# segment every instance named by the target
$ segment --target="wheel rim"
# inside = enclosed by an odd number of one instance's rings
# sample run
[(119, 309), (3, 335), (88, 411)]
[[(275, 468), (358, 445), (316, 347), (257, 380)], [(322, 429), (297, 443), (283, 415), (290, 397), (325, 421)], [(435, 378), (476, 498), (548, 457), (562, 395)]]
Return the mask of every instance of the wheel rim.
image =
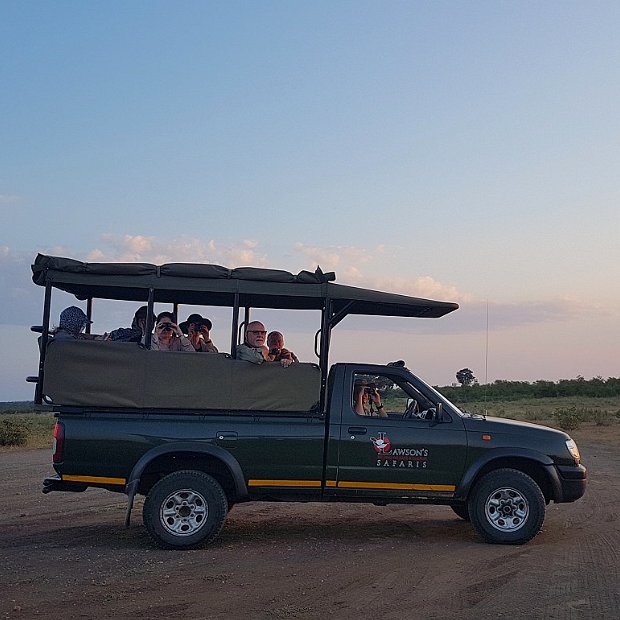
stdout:
[(171, 493), (162, 503), (160, 509), (160, 521), (165, 530), (176, 536), (191, 536), (200, 530), (206, 524), (208, 513), (208, 506), (203, 496), (195, 490), (189, 489), (182, 489)]
[(488, 497), (485, 503), (485, 513), (488, 521), (493, 527), (502, 532), (513, 532), (518, 530), (526, 523), (529, 513), (529, 503), (523, 494), (514, 488), (508, 487), (503, 487), (493, 491)]

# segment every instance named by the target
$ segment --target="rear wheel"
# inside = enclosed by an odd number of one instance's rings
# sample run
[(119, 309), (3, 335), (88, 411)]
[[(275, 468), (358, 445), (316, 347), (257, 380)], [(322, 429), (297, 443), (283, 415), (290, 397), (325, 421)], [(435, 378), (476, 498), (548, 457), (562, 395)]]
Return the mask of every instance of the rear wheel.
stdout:
[(221, 486), (213, 477), (200, 471), (182, 470), (170, 474), (158, 481), (147, 494), (143, 510), (143, 520), (148, 532), (157, 545), (164, 548), (189, 549), (205, 545), (213, 540), (219, 533), (227, 516), (228, 500)]
[(487, 474), (475, 485), (468, 504), (469, 514), (473, 525), (478, 533), (486, 542), (504, 544), (522, 544), (527, 542), (539, 532), (543, 525), (545, 514), (545, 500), (542, 492), (534, 480), (523, 472), (512, 469), (498, 469)]

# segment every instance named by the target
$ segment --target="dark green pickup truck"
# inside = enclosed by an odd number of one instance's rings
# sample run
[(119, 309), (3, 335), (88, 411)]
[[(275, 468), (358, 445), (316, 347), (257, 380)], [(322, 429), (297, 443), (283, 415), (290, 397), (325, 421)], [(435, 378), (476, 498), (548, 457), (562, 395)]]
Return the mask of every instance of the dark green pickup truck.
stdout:
[[(458, 305), (333, 284), (333, 274), (250, 269), (229, 270), (213, 265), (139, 265), (82, 263), (58, 257), (38, 256), (33, 267), (33, 281), (46, 287), (38, 376), (29, 379), (36, 383), (35, 399), (53, 407), (57, 416), (53, 462), (58, 476), (44, 480), (44, 491), (83, 491), (91, 486), (128, 494), (127, 524), (136, 493), (145, 495), (143, 520), (154, 541), (162, 547), (193, 548), (216, 538), (229, 510), (236, 503), (251, 501), (414, 503), (450, 505), (459, 517), (470, 520), (484, 541), (517, 545), (529, 541), (542, 527), (547, 502), (573, 502), (585, 493), (586, 475), (576, 445), (567, 434), (540, 426), (464, 413), (409, 371), (401, 361), (384, 365), (327, 363), (331, 329), (348, 314), (423, 317), (441, 317)], [(231, 355), (150, 351), (148, 339), (142, 344), (76, 340), (55, 341), (48, 331), (52, 287), (86, 300), (90, 317), (94, 298), (173, 304), (175, 314), (179, 304), (232, 307)], [(314, 309), (321, 314), (321, 326), (314, 341), (319, 364), (296, 363), (287, 368), (271, 363), (256, 365), (233, 358), (251, 308)], [(381, 396), (381, 412), (355, 410), (353, 394), (361, 387)]]

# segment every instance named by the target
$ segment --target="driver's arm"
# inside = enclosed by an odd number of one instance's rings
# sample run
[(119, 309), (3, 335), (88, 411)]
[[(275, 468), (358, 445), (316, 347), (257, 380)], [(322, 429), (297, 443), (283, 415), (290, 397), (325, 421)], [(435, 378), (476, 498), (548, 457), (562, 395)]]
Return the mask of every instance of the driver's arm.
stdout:
[(387, 418), (388, 416), (384, 406), (381, 401), (381, 397), (376, 389), (375, 389), (371, 396), (372, 401), (376, 407), (379, 417)]

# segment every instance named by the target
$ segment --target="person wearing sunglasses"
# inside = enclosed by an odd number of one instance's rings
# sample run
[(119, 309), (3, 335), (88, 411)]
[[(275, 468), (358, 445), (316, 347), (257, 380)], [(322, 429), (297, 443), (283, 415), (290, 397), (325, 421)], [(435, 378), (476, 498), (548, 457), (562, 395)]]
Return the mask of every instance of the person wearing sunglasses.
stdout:
[[(260, 321), (253, 321), (247, 324), (245, 334), (244, 343), (238, 346), (236, 350), (236, 359), (247, 361), (256, 364), (261, 364), (267, 361), (271, 361), (269, 357), (269, 350), (265, 344), (267, 333), (265, 326)], [(288, 367), (293, 363), (291, 359), (281, 359), (280, 364), (284, 367)]]
[(169, 312), (161, 312), (156, 319), (155, 332), (153, 335), (151, 343), (151, 349), (161, 351), (183, 351), (194, 352), (195, 350), (192, 344), (186, 336), (184, 336), (180, 328), (174, 321), (174, 315)]

